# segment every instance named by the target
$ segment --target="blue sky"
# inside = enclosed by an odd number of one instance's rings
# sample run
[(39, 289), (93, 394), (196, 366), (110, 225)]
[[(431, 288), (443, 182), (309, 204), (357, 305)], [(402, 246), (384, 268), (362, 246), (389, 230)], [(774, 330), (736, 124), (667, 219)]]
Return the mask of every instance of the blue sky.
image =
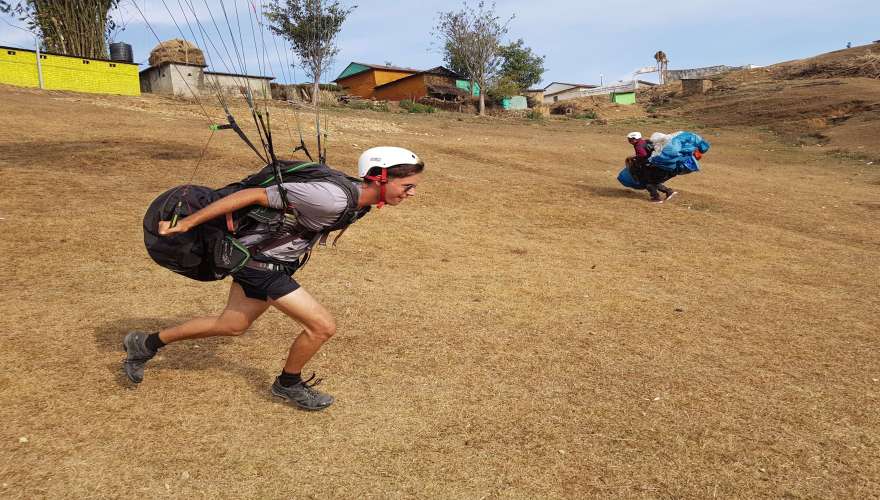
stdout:
[[(859, 46), (880, 38), (880, 0), (838, 0), (834, 2), (778, 0), (739, 0), (726, 2), (695, 0), (669, 0), (662, 2), (632, 2), (625, 11), (618, 2), (557, 0), (531, 1), (498, 1), (496, 10), (504, 18), (515, 15), (509, 26), (509, 40), (521, 39), (538, 54), (546, 56), (544, 81), (539, 86), (552, 82), (598, 83), (601, 74), (606, 82), (631, 78), (635, 69), (653, 64), (653, 55), (658, 49), (668, 53), (670, 70), (714, 65), (771, 64), (843, 48), (848, 41)], [(371, 0), (356, 2), (342, 0), (343, 5), (358, 5), (344, 25), (338, 40), (340, 53), (325, 80), (332, 80), (351, 61), (394, 65), (426, 69), (443, 63), (431, 34), (439, 11), (459, 9), (461, 0), (426, 0), (411, 3)], [(189, 35), (179, 5), (191, 4), (219, 48), (220, 43), (207, 8), (225, 30), (221, 6), (232, 19), (237, 6), (250, 73), (269, 73), (281, 80), (305, 81), (301, 68), (284, 78), (272, 42), (266, 41), (271, 67), (261, 72), (245, 15), (251, 1), (259, 8), (260, 0), (165, 0), (183, 30)], [(125, 0), (117, 17), (126, 22), (127, 28), (115, 38), (132, 44), (136, 62), (145, 62), (157, 41), (133, 5), (138, 5), (162, 40), (181, 36), (161, 0)], [(33, 36), (10, 25), (22, 24), (5, 16), (0, 24), (0, 45), (34, 48)], [(213, 70), (227, 71), (217, 54), (212, 54)], [(232, 37), (225, 31), (224, 40), (229, 43)]]

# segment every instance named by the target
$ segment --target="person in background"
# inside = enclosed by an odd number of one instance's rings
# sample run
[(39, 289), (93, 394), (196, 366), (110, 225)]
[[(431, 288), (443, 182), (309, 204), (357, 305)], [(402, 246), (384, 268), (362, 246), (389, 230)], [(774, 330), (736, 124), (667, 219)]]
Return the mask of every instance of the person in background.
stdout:
[(650, 164), (650, 158), (654, 148), (653, 144), (643, 138), (640, 132), (636, 131), (628, 134), (627, 139), (634, 149), (635, 154), (627, 159), (626, 164), (635, 180), (643, 184), (650, 195), (650, 201), (654, 203), (663, 203), (664, 199), (658, 193), (663, 192), (667, 201), (678, 193), (662, 184), (674, 176), (674, 175), (655, 167)]

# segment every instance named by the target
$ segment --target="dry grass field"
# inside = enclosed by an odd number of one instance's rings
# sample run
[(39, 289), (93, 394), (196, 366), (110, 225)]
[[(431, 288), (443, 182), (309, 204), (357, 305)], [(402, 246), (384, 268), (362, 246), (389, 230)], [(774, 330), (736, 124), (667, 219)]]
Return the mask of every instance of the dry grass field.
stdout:
[[(154, 329), (222, 309), (229, 282), (197, 283), (154, 265), (142, 246), (141, 218), (150, 201), (164, 189), (187, 182), (210, 131), (196, 105), (171, 99), (95, 96), (0, 87), (0, 254), (0, 422), (0, 498), (877, 498), (880, 494), (880, 265), (880, 166), (778, 142), (774, 135), (746, 124), (697, 129), (713, 144), (700, 173), (671, 180), (682, 195), (666, 205), (649, 205), (646, 193), (626, 190), (614, 180), (630, 148), (623, 135), (632, 129), (674, 131), (694, 124), (646, 118), (611, 121), (605, 127), (567, 118), (535, 122), (441, 114), (423, 116), (346, 110), (330, 111), (330, 164), (353, 173), (360, 150), (387, 143), (412, 148), (426, 160), (428, 172), (417, 196), (398, 207), (383, 208), (349, 230), (336, 249), (319, 249), (297, 279), (338, 316), (339, 332), (310, 365), (338, 401), (325, 412), (305, 413), (273, 400), (268, 389), (298, 328), (278, 312), (267, 312), (244, 337), (172, 344), (147, 366), (145, 382), (133, 389), (120, 375), (121, 340), (129, 329)], [(219, 187), (260, 167), (231, 131), (215, 136), (194, 182)]]

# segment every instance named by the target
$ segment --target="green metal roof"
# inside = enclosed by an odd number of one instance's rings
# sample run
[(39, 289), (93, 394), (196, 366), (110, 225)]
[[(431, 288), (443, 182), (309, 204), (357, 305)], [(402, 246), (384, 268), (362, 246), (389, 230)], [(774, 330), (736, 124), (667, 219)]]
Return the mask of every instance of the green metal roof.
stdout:
[(343, 79), (370, 69), (368, 66), (358, 63), (351, 62), (336, 79), (335, 81)]

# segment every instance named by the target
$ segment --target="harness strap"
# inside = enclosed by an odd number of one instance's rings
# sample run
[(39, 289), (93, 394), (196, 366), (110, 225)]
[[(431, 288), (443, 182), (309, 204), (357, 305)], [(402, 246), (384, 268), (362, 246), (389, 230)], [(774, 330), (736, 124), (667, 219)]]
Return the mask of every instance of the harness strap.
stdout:
[(334, 239), (331, 245), (331, 246), (335, 247), (338, 241), (342, 236), (348, 228), (350, 226), (345, 226), (337, 235)]
[(386, 186), (388, 181), (388, 177), (387, 168), (382, 168), (380, 176), (365, 176), (364, 178), (372, 181), (374, 180), (380, 182), (380, 199), (377, 205), (377, 209), (383, 207), (386, 203)]
[(282, 236), (266, 240), (252, 247), (256, 251), (261, 253), (287, 244), (297, 239), (303, 239), (311, 241), (318, 233), (316, 231), (308, 230), (300, 226), (301, 229), (292, 231)]
[(287, 272), (291, 267), (279, 264), (258, 261), (250, 260), (243, 266), (249, 268), (263, 271), (276, 272)]
[[(334, 223), (317, 231), (309, 229), (298, 223), (286, 230), (285, 234), (269, 238), (248, 248), (254, 253), (262, 253), (288, 244), (297, 239), (303, 239), (312, 242), (320, 234), (318, 244), (325, 247), (331, 231), (341, 230), (332, 241), (332, 246), (335, 246), (350, 224), (362, 217), (369, 211), (369, 207), (362, 209), (357, 209), (358, 191), (353, 185), (351, 181), (356, 180), (346, 176), (330, 175), (322, 179), (316, 179), (316, 181), (322, 180), (333, 183), (343, 189), (348, 199), (348, 204)], [(309, 259), (312, 248), (311, 243), (302, 257), (299, 267), (303, 266)], [(387, 171), (383, 169), (383, 175), (376, 178), (383, 179), (381, 199), (384, 200), (385, 183), (387, 183)], [(263, 181), (262, 185), (271, 183), (274, 179), (269, 179)], [(296, 167), (301, 168), (312, 164), (304, 164)], [(276, 178), (280, 176), (280, 172), (276, 169)], [(293, 169), (286, 171), (290, 173)]]

